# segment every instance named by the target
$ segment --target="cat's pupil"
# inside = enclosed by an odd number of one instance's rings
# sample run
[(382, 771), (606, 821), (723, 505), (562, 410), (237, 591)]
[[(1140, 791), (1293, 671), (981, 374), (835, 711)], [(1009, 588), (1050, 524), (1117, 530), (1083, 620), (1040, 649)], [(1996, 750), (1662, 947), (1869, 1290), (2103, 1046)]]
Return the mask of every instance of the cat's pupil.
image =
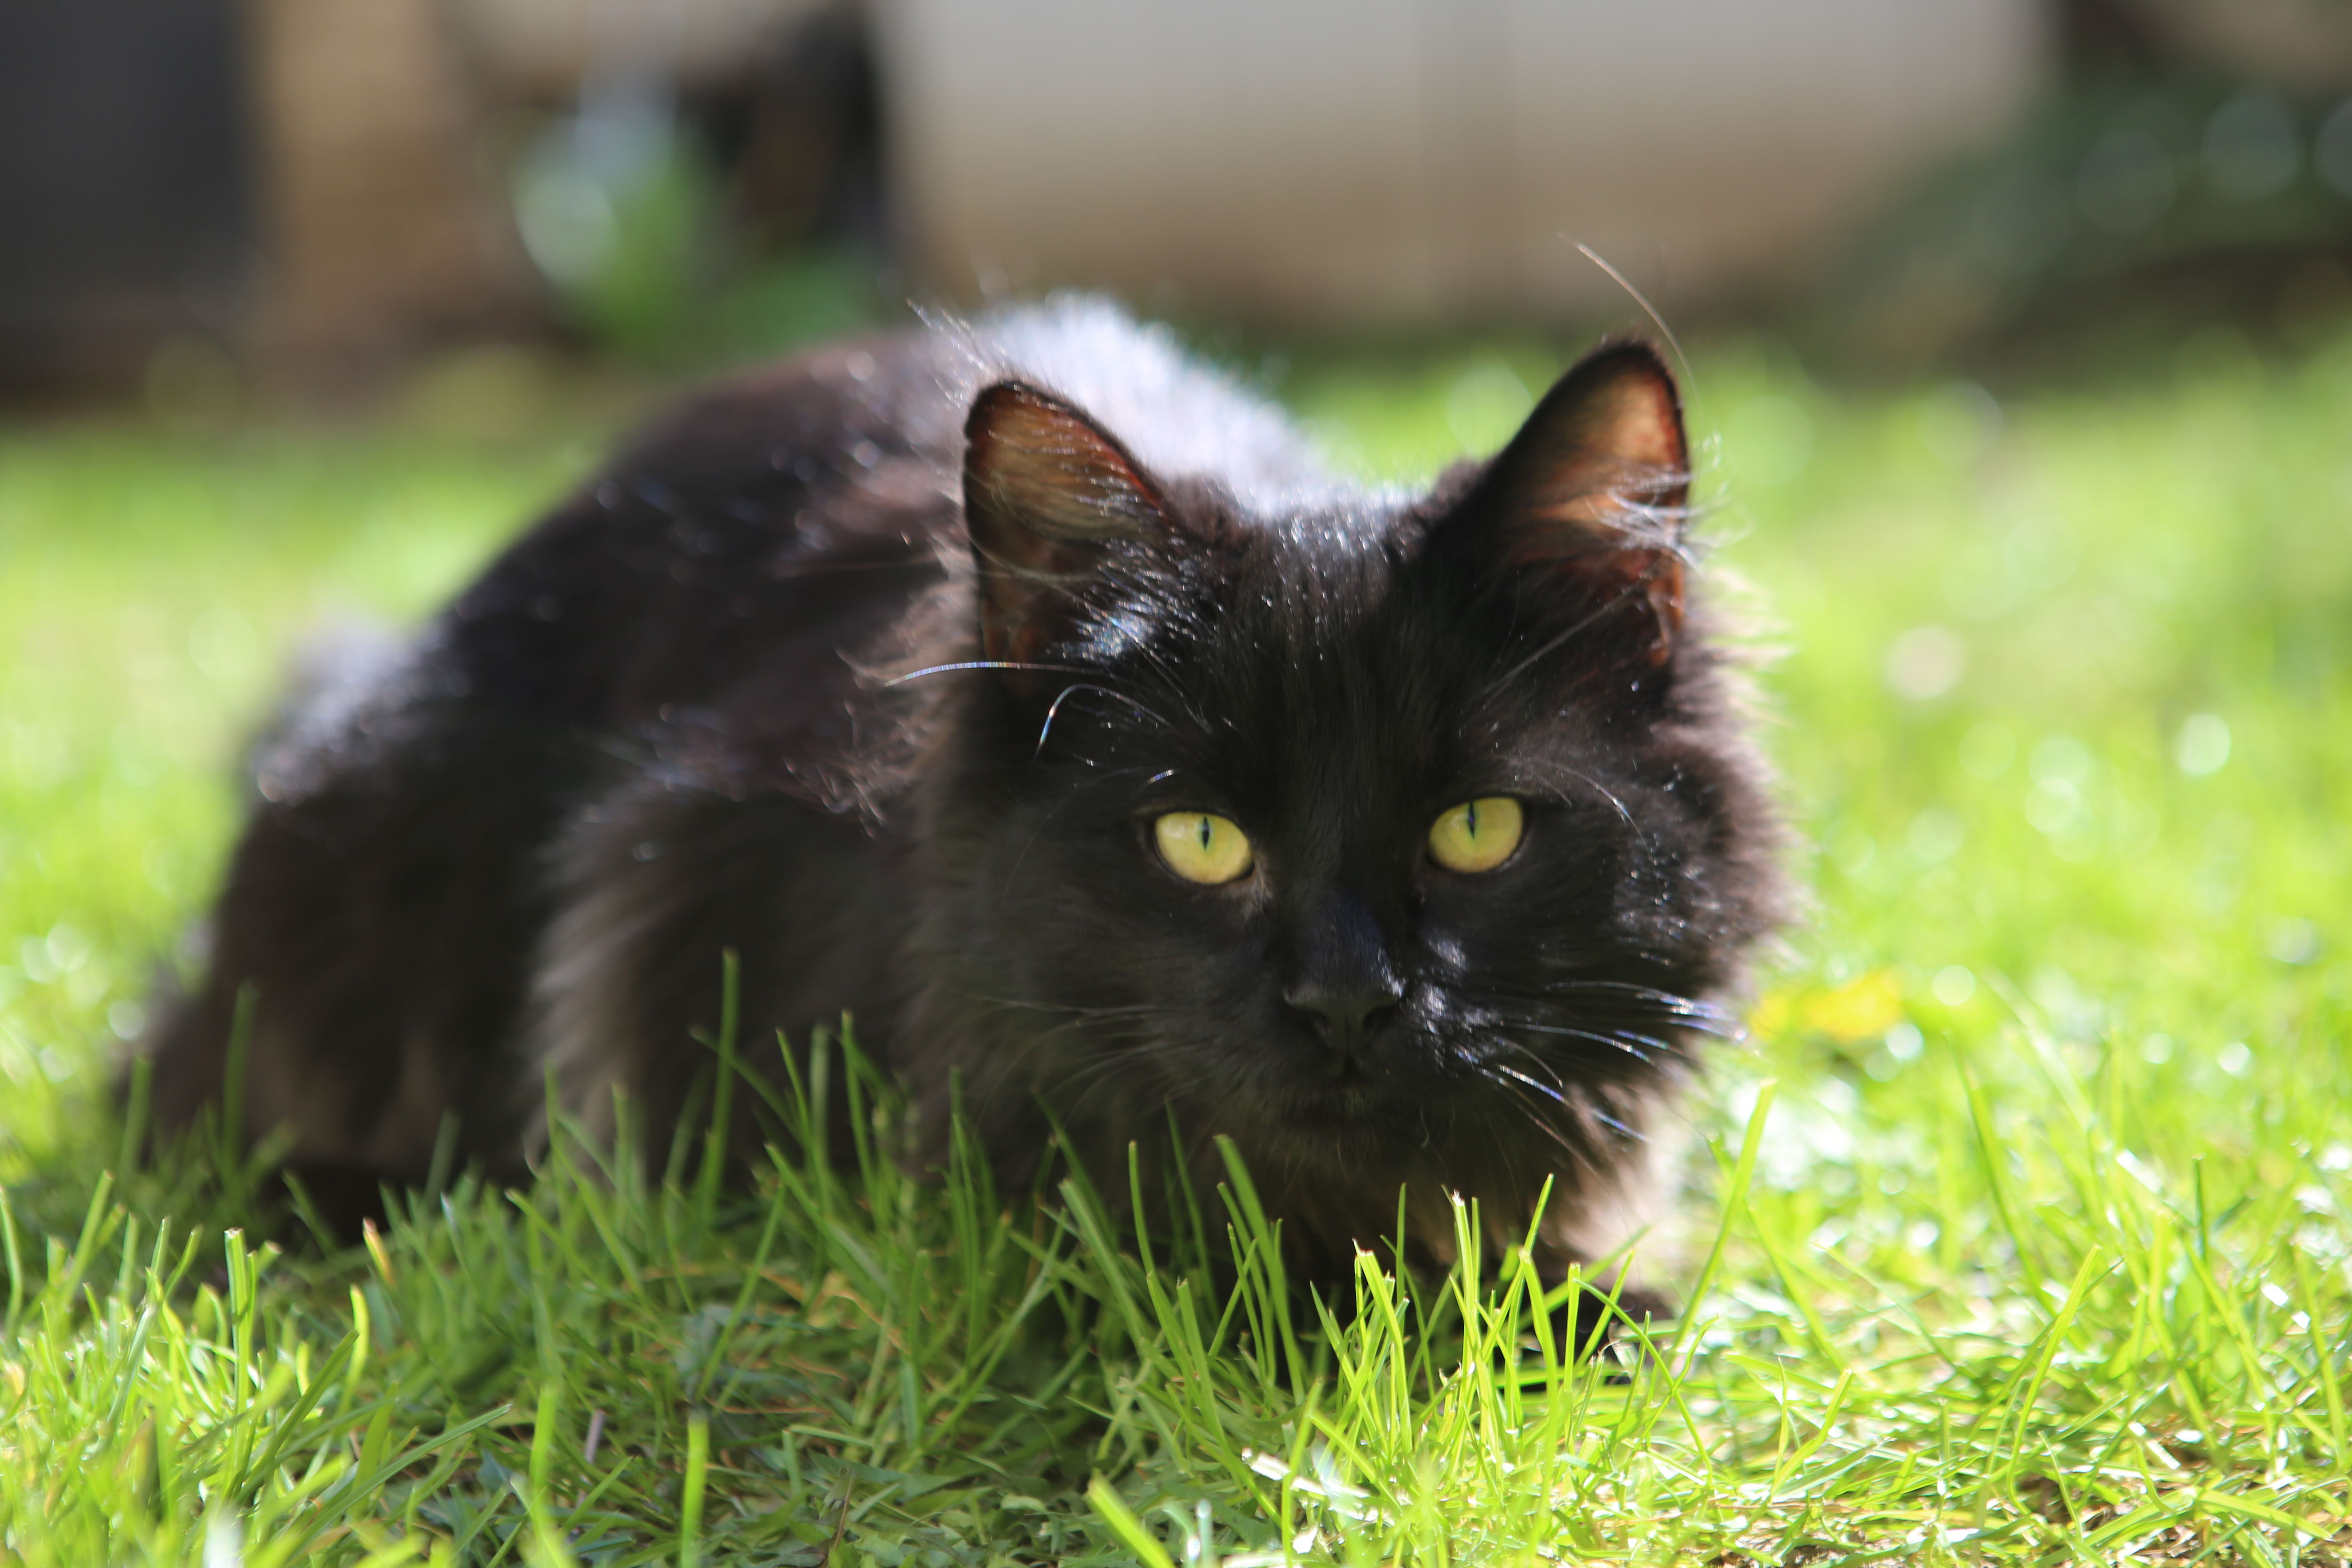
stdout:
[(1204, 815), (1199, 821), (1198, 833), (1200, 846), (1204, 853), (1209, 849), (1213, 837), (1212, 818)]
[(1478, 831), (1478, 810), (1476, 803), (1473, 801), (1465, 806), (1465, 825), (1467, 836), (1475, 841)]

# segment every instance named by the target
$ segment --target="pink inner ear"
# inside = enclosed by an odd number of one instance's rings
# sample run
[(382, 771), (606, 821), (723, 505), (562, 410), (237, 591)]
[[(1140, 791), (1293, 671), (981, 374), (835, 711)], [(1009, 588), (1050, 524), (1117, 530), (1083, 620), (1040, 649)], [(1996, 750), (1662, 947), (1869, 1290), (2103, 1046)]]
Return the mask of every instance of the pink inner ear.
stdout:
[(1632, 505), (1679, 506), (1687, 489), (1687, 456), (1680, 416), (1670, 384), (1645, 368), (1629, 367), (1588, 396), (1549, 473), (1541, 477), (1533, 514), (1547, 521), (1585, 527), (1612, 524)]
[(1020, 563), (1026, 553), (1022, 534), (1095, 540), (1128, 531), (1159, 513), (1158, 500), (1124, 450), (1082, 414), (1039, 392), (1013, 383), (989, 389), (976, 404), (967, 428), (967, 502), (1001, 523), (986, 542), (1002, 558)]
[(976, 401), (966, 426), (965, 504), (967, 530), (982, 572), (982, 639), (986, 658), (1017, 663), (1034, 658), (1076, 607), (1076, 593), (1117, 541), (1138, 539), (1163, 516), (1157, 495), (1121, 446), (1076, 409), (1018, 382), (989, 387)]
[(1678, 472), (1687, 465), (1681, 420), (1671, 389), (1652, 374), (1624, 374), (1605, 391), (1591, 418), (1596, 439), (1591, 444), (1612, 451), (1622, 462)]
[[(1685, 584), (1675, 512), (1688, 496), (1687, 450), (1674, 382), (1648, 350), (1629, 345), (1601, 349), (1563, 377), (1498, 463), (1496, 498), (1504, 507), (1505, 554), (1513, 564), (1641, 605), (1654, 633), (1645, 655), (1653, 665), (1669, 659), (1683, 619)], [(1667, 516), (1644, 516), (1651, 508)]]

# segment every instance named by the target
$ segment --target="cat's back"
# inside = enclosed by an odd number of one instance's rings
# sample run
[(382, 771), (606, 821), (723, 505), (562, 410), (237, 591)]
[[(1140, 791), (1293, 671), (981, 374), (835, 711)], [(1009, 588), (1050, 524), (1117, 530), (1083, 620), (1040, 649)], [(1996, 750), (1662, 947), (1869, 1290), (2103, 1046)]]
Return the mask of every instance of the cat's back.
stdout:
[(1332, 485), (1296, 428), (1273, 406), (1190, 356), (1165, 329), (1141, 326), (1106, 300), (1071, 296), (971, 323), (948, 320), (834, 345), (719, 384), (688, 398), (643, 429), (593, 479), (514, 544), (444, 615), (439, 636), (470, 695), (569, 722), (630, 730), (691, 710), (723, 711), (783, 737), (854, 700), (855, 672), (890, 660), (910, 605), (969, 565), (960, 506), (963, 415), (981, 387), (1010, 378), (1058, 394), (1119, 431), (1153, 472), (1210, 480), (1266, 510)]
[(939, 346), (929, 333), (898, 333), (832, 346), (695, 393), (635, 434), (599, 471), (502, 553), (446, 610), (428, 635), (473, 700), (596, 731), (635, 731), (691, 710), (739, 704), (746, 675), (799, 654), (824, 686), (823, 650), (869, 635), (946, 571), (941, 545), (955, 533), (953, 416), (939, 375)]

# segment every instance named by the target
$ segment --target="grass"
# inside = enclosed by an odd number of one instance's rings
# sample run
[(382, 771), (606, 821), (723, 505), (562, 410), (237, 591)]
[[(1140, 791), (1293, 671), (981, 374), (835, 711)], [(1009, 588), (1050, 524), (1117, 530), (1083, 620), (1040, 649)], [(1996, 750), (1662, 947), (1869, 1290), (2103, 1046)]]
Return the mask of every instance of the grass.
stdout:
[[(1081, 1190), (1043, 1208), (966, 1174), (919, 1190), (887, 1159), (886, 1090), (858, 1172), (778, 1163), (755, 1195), (587, 1172), (576, 1149), (527, 1194), (455, 1188), (416, 1203), (362, 1250), (281, 1254), (244, 1239), (235, 1184), (125, 1169), (98, 1099), (108, 1050), (211, 884), (235, 819), (232, 755), (298, 636), (340, 616), (421, 614), (587, 455), (572, 437), (257, 433), (203, 440), (139, 426), (0, 434), (0, 1153), (8, 1292), (0, 1350), (0, 1558), (21, 1563), (971, 1563), (2106, 1562), (2336, 1563), (2352, 1552), (2352, 342), (2283, 364), (2200, 338), (2162, 381), (2098, 389), (1826, 391), (1763, 343), (1703, 352), (1693, 384), (1720, 555), (1778, 616), (1774, 732), (1816, 898), (1701, 1099), (1682, 1276), (1693, 1308), (1646, 1352), (1578, 1366), (1517, 1352), (1533, 1288), (1519, 1272), (1401, 1284), (1368, 1269), (1345, 1327), (1286, 1293), (1265, 1236), (1197, 1236), (1151, 1268)], [(1420, 472), (1507, 422), (1546, 351), (1512, 344), (1449, 357), (1307, 361), (1283, 386), (1348, 459), (1378, 473)], [(1242, 1284), (1231, 1301), (1208, 1291), (1203, 1258), (1233, 1247)]]

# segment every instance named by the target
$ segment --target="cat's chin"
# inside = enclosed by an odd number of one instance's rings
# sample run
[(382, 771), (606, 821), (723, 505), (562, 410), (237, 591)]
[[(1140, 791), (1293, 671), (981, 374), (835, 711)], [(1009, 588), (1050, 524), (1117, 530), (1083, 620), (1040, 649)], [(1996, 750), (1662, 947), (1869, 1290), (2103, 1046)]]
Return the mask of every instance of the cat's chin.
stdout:
[(1295, 1089), (1272, 1104), (1265, 1120), (1267, 1133), (1325, 1145), (1338, 1152), (1360, 1152), (1392, 1146), (1396, 1138), (1412, 1135), (1426, 1115), (1426, 1102), (1398, 1095), (1376, 1082), (1361, 1079)]
[(1376, 1097), (1362, 1089), (1352, 1089), (1296, 1097), (1284, 1106), (1276, 1120), (1277, 1125), (1286, 1130), (1339, 1135), (1364, 1129), (1370, 1121), (1385, 1120), (1382, 1108)]

